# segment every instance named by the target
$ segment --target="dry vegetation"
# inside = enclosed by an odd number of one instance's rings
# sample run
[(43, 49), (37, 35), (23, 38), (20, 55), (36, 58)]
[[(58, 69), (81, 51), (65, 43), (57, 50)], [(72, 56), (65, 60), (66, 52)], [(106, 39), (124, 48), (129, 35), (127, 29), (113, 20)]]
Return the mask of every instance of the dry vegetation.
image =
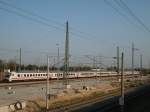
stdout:
[[(53, 109), (58, 107), (62, 107), (66, 105), (77, 103), (88, 100), (92, 98), (94, 98), (98, 96), (102, 96), (117, 88), (118, 87), (113, 84), (98, 84), (100, 85), (95, 85), (92, 87), (84, 87), (84, 89), (82, 90), (77, 89), (73, 88), (72, 89), (64, 90), (63, 92), (51, 97), (51, 99), (49, 101), (49, 105), (50, 109)], [(46, 106), (45, 104), (45, 100), (43, 98), (36, 96), (32, 101), (28, 101), (27, 104), (26, 108), (21, 111), (22, 112), (40, 112), (44, 111)]]
[[(91, 87), (84, 87), (84, 89), (82, 90), (77, 89), (73, 88), (71, 89), (65, 90), (61, 93), (54, 95), (52, 95), (49, 101), (49, 105), (50, 109), (58, 108), (59, 107), (63, 107), (67, 105), (72, 104), (78, 103), (84, 101), (86, 101), (93, 98), (103, 96), (110, 93), (118, 91), (120, 84), (114, 82), (110, 84), (103, 84), (95, 85)], [(21, 112), (44, 112), (46, 107), (45, 100), (43, 98), (36, 96), (32, 101), (28, 101), (25, 109), (21, 110)], [(144, 84), (148, 82), (137, 81), (132, 83), (127, 82), (125, 88), (131, 88), (139, 86)]]

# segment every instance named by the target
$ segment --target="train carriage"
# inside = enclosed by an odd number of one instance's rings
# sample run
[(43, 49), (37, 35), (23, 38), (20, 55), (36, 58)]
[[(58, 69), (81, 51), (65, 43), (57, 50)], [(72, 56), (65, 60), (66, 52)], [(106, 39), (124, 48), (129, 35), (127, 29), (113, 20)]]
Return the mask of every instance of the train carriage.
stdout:
[[(36, 80), (46, 80), (47, 78), (47, 73), (45, 72), (12, 72), (8, 71), (6, 72), (5, 73), (4, 80), (9, 81), (7, 82), (17, 81), (21, 81)], [(99, 70), (99, 72), (91, 71), (82, 71), (78, 72), (69, 72), (67, 76), (67, 78), (71, 78), (69, 79), (76, 78), (85, 78), (100, 77), (107, 77), (118, 76), (117, 72), (111, 71), (104, 71), (100, 72)], [(50, 72), (49, 75), (49, 79), (63, 79), (63, 72)], [(128, 71), (123, 74), (125, 75), (130, 75), (133, 73), (130, 71)], [(135, 74), (136, 75), (137, 75), (140, 73), (136, 71)]]

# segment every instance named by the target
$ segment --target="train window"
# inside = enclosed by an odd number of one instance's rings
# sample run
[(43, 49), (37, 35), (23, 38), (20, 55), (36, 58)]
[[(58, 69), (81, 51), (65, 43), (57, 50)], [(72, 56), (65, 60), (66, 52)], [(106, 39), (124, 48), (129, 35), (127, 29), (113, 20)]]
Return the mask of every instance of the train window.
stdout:
[(30, 78), (32, 75), (33, 74), (30, 74)]
[(26, 77), (26, 74), (24, 74), (24, 77)]
[(18, 74), (18, 77), (20, 77), (20, 74)]
[(42, 74), (41, 75), (42, 77)]
[(27, 74), (27, 77), (29, 77), (29, 74)]
[(35, 74), (32, 75), (35, 76)]
[(40, 74), (37, 75), (40, 76)]

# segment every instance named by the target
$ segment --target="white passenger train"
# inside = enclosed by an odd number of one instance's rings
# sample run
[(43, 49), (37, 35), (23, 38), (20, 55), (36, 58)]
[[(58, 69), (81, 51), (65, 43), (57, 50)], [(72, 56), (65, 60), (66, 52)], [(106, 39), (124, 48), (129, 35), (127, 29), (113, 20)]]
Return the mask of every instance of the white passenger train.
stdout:
[[(36, 80), (43, 80), (47, 79), (47, 73), (45, 72), (13, 72), (7, 71), (6, 73), (5, 71), (4, 80), (9, 82), (16, 81), (21, 81)], [(78, 72), (69, 72), (67, 76), (67, 78), (83, 78), (98, 77), (103, 76), (101, 77), (117, 76), (117, 72), (111, 71), (104, 71), (100, 72), (90, 71), (82, 71)], [(62, 79), (63, 77), (63, 72), (50, 72), (49, 75), (49, 79)], [(132, 73), (130, 72), (126, 72), (125, 75), (129, 75)], [(137, 74), (138, 74), (138, 72), (134, 73)]]

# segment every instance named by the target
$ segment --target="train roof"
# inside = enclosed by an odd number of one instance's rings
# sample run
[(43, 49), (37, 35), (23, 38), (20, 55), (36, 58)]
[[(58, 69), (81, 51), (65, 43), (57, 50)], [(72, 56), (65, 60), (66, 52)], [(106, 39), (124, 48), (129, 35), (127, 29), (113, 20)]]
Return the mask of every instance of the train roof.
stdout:
[[(47, 71), (10, 71), (11, 73), (47, 73)], [(77, 73), (77, 72), (96, 72), (96, 71), (69, 71), (70, 73), (74, 73), (75, 72)], [(63, 71), (49, 71), (49, 73), (62, 73)], [(101, 72), (115, 72), (115, 71), (101, 71)], [(98, 71), (97, 71), (98, 72)], [(99, 71), (100, 72), (100, 71)]]
[[(47, 71), (10, 71), (13, 73), (47, 73)], [(51, 72), (50, 71), (50, 73), (51, 73)]]

